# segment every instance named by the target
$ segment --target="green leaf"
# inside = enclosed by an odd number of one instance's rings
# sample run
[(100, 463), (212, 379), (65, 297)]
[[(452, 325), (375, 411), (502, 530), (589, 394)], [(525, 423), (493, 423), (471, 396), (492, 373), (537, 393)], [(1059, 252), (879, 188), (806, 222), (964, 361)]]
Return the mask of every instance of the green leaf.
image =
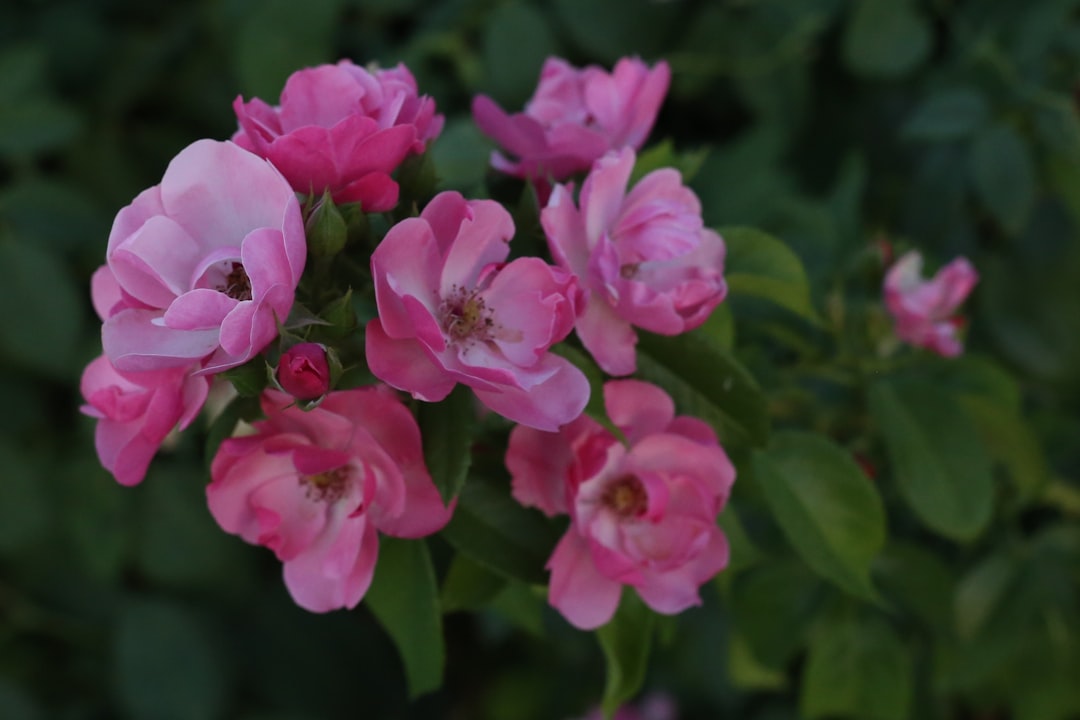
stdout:
[(0, 716), (8, 720), (44, 720), (45, 716), (38, 703), (23, 688), (4, 677), (0, 675)]
[(606, 409), (604, 404), (603, 387), (606, 378), (600, 368), (588, 354), (564, 342), (551, 347), (552, 352), (563, 357), (568, 360), (584, 373), (589, 382), (590, 388), (590, 394), (585, 412), (610, 428), (612, 428), (606, 414)]
[(22, 554), (27, 547), (41, 540), (47, 535), (51, 524), (50, 493), (40, 469), (27, 456), (4, 443), (0, 448), (0, 465), (4, 470), (0, 479), (0, 556), (11, 556)]
[(852, 4), (853, 10), (846, 27), (843, 42), (843, 56), (846, 64), (854, 73), (870, 78), (890, 78), (905, 75), (923, 62), (929, 54), (932, 40), (931, 27), (913, 0), (860, 0)]
[(245, 398), (258, 398), (269, 383), (267, 362), (261, 354), (244, 364), (231, 368), (221, 373), (222, 378), (230, 382), (240, 397)]
[(539, 513), (525, 508), (511, 498), (509, 481), (502, 478), (495, 480), (480, 476), (472, 476), (462, 489), (453, 517), (441, 533), (455, 548), (483, 566), (509, 578), (535, 584), (545, 584), (548, 578), (544, 567), (554, 548), (557, 538), (557, 531), (543, 519)]
[(800, 709), (807, 719), (838, 716), (866, 720), (906, 720), (913, 691), (913, 659), (911, 651), (887, 622), (873, 614), (860, 617), (843, 617), (821, 627), (810, 647), (800, 695)]
[(994, 497), (993, 480), (990, 461), (973, 424), (956, 399), (936, 385), (918, 381), (893, 382), (883, 381), (874, 384), (869, 391), (870, 410), (883, 435), (893, 471), (904, 498), (923, 522), (934, 531), (958, 541), (967, 541), (976, 537), (990, 520)]
[(549, 56), (558, 54), (556, 40), (551, 31), (546, 17), (532, 5), (520, 2), (503, 4), (489, 14), (484, 40), (484, 66), (488, 73), (488, 86), (493, 97), (511, 111), (522, 106), (528, 99), (537, 82), (544, 60)]
[(140, 600), (131, 603), (121, 612), (114, 636), (115, 688), (122, 706), (129, 717), (159, 720), (201, 720), (224, 717), (228, 667), (216, 653), (210, 637), (199, 619), (181, 606), (159, 601)]
[(874, 577), (886, 598), (896, 602), (900, 607), (916, 616), (929, 627), (943, 634), (949, 633), (952, 626), (952, 598), (956, 580), (952, 571), (937, 554), (924, 547), (909, 543), (898, 542), (889, 544), (874, 563)]
[(754, 545), (748, 536), (730, 502), (718, 518), (718, 522), (726, 537), (730, 550), (730, 560), (724, 572), (720, 577), (731, 577), (737, 574), (740, 570), (754, 566), (762, 560), (762, 555)]
[(959, 401), (975, 425), (991, 458), (1003, 466), (1011, 480), (1020, 504), (1028, 504), (1037, 500), (1042, 494), (1050, 480), (1050, 469), (1038, 438), (1028, 421), (1019, 412), (1011, 411), (983, 397), (973, 396), (962, 396)]
[(425, 462), (434, 482), (444, 501), (448, 502), (457, 496), (465, 482), (472, 458), (472, 441), (476, 415), (474, 395), (466, 386), (458, 384), (445, 400), (435, 403), (422, 403), (418, 410), (418, 420), (423, 442)]
[(432, 144), (429, 151), (436, 166), (440, 189), (456, 189), (464, 192), (471, 191), (482, 183), (487, 172), (492, 145), (470, 119), (460, 118), (448, 121), (437, 141)]
[(730, 602), (735, 624), (747, 646), (748, 652), (756, 662), (771, 670), (783, 670), (806, 643), (811, 622), (819, 606), (824, 586), (818, 577), (796, 558), (773, 559), (747, 571), (732, 581)]
[(620, 58), (626, 56), (628, 47), (644, 57), (657, 56), (670, 46), (671, 34), (684, 32), (683, 15), (677, 3), (636, 2), (630, 8), (621, 0), (557, 0), (553, 4), (561, 26), (575, 44), (590, 57), (594, 57), (611, 67)]
[(611, 621), (595, 631), (606, 660), (606, 679), (602, 706), (606, 716), (610, 717), (622, 703), (634, 696), (642, 686), (647, 668), (656, 617), (633, 592), (624, 592), (619, 607)]
[(768, 442), (769, 420), (765, 397), (752, 376), (736, 359), (701, 327), (694, 331), (670, 338), (639, 331), (638, 360), (638, 373), (644, 379), (658, 385), (672, 395), (680, 412), (700, 417), (714, 426), (723, 443), (747, 444), (761, 446)]
[(677, 152), (671, 139), (666, 137), (663, 141), (638, 153), (630, 180), (630, 185), (634, 185), (643, 177), (652, 171), (664, 168), (671, 168), (676, 170), (680, 173), (683, 183), (689, 183), (701, 167), (709, 153), (709, 147), (701, 147), (695, 150), (681, 153)]
[(23, 155), (32, 155), (61, 147), (74, 139), (81, 129), (81, 118), (77, 111), (57, 100), (47, 97), (31, 97), (16, 102), (0, 104), (0, 156), (13, 157)]
[(880, 496), (849, 453), (824, 438), (804, 433), (786, 432), (775, 436), (767, 451), (754, 453), (754, 474), (776, 519), (793, 547), (814, 570), (848, 592), (867, 598), (875, 597), (869, 571), (871, 563), (884, 544), (886, 533), (884, 508)]
[(426, 544), (423, 540), (408, 540), (382, 536), (380, 540), (379, 555), (374, 578), (365, 598), (366, 603), (380, 623), (393, 639), (403, 660), (411, 698), (437, 689), (441, 685), (445, 659), (445, 651), (438, 594), (434, 571)]
[(0, 305), (9, 308), (19, 308), (18, 312), (8, 312), (0, 326), (0, 354), (22, 366), (60, 378), (76, 377), (76, 348), (82, 337), (85, 300), (76, 290), (67, 270), (55, 256), (42, 247), (0, 239)]
[(901, 131), (904, 136), (913, 139), (934, 141), (955, 139), (969, 135), (980, 127), (988, 117), (988, 106), (982, 94), (976, 88), (955, 88), (934, 94), (927, 98), (914, 110), (905, 123)]
[(497, 595), (507, 583), (506, 578), (493, 572), (461, 553), (456, 553), (447, 572), (441, 591), (440, 600), (443, 613), (474, 609), (483, 605)]
[(1021, 573), (1020, 558), (1009, 551), (1001, 551), (983, 559), (965, 575), (956, 588), (955, 601), (955, 625), (960, 638), (972, 639), (986, 627), (1007, 599)]
[(260, 414), (260, 406), (257, 398), (251, 397), (237, 397), (226, 406), (213, 420), (208, 431), (204, 452), (205, 466), (209, 469), (222, 442), (232, 436), (239, 421), (252, 419)]
[(816, 324), (822, 323), (812, 304), (809, 284), (802, 262), (790, 248), (778, 239), (756, 229), (744, 227), (725, 227), (718, 230), (725, 240), (728, 252), (725, 264), (725, 278), (732, 295), (745, 295), (763, 299), (787, 309)]
[(1036, 172), (1029, 148), (1025, 140), (1008, 124), (998, 123), (988, 127), (977, 134), (970, 148), (968, 158), (968, 174), (976, 195), (988, 214), (994, 217), (1006, 232), (1016, 235), (1024, 228), (1033, 207), (1036, 193)]
[(233, 47), (235, 68), (242, 92), (247, 100), (256, 95), (274, 106), (288, 76), (300, 68), (335, 61), (336, 57), (332, 42), (340, 4), (340, 0), (312, 0), (303, 6), (303, 22), (297, 22), (297, 5), (289, 0), (267, 0), (252, 6), (237, 34)]

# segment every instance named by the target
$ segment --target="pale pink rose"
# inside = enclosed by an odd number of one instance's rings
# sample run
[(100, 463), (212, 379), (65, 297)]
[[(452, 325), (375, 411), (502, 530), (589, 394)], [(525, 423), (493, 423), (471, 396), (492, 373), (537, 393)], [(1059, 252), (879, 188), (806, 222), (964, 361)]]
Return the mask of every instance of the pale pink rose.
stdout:
[(383, 212), (397, 205), (398, 185), (389, 176), (409, 153), (423, 153), (428, 143), (441, 132), (444, 117), (435, 113), (434, 99), (418, 95), (415, 79), (403, 63), (391, 69), (369, 71), (345, 59), (334, 65), (323, 65), (294, 72), (287, 80), (276, 108), (257, 98), (245, 103), (238, 95), (233, 106), (241, 128), (232, 138), (241, 146), (274, 163), (298, 193), (320, 195), (328, 189), (337, 203), (359, 202), (366, 212)]
[(132, 486), (141, 482), (153, 457), (168, 434), (175, 428), (184, 429), (190, 424), (206, 401), (210, 378), (191, 375), (188, 369), (177, 368), (137, 373), (123, 373), (116, 370), (105, 356), (101, 356), (92, 361), (83, 373), (80, 386), (86, 403), (81, 409), (83, 413), (96, 419), (95, 446), (100, 461), (121, 485)]
[(301, 343), (291, 347), (281, 356), (275, 375), (277, 381), (283, 390), (299, 400), (307, 401), (316, 399), (329, 392), (330, 382), (330, 370), (325, 347), (317, 343)]
[(959, 257), (940, 269), (932, 279), (924, 280), (922, 276), (923, 259), (918, 251), (911, 251), (899, 259), (886, 274), (883, 288), (885, 304), (895, 321), (895, 333), (898, 338), (913, 345), (926, 348), (944, 357), (955, 357), (964, 349), (956, 333), (965, 321), (955, 313), (978, 281), (978, 273), (966, 258)]
[(424, 463), (420, 433), (415, 419), (394, 393), (384, 386), (331, 392), (317, 408), (306, 412), (295, 407), (293, 397), (270, 389), (263, 394), (262, 407), (267, 419), (253, 423), (256, 434), (224, 440), (213, 461), (207, 495), (210, 511), (221, 527), (251, 543), (269, 547), (283, 563), (284, 582), (297, 605), (314, 612), (356, 607), (369, 587), (378, 553), (378, 533), (407, 538), (419, 538), (443, 528), (452, 512), (444, 505)]
[(215, 373), (248, 361), (277, 336), (278, 325), (288, 317), (306, 258), (306, 241), (299, 203), (288, 183), (270, 164), (230, 142), (201, 140), (185, 148), (171, 161), (160, 184), (142, 192), (117, 215), (110, 234), (105, 267), (94, 278), (95, 307), (105, 316), (102, 337), (105, 352), (117, 369), (128, 373), (203, 364), (203, 373)]
[(444, 398), (458, 382), (469, 386), (485, 406), (511, 420), (551, 431), (580, 415), (590, 392), (585, 375), (568, 361), (547, 351), (573, 328), (578, 290), (572, 276), (531, 256), (505, 263), (514, 229), (510, 214), (496, 202), (485, 200), (467, 201), (456, 192), (444, 192), (435, 197), (417, 218), (406, 219), (393, 227), (375, 250), (371, 260), (379, 317), (367, 324), (366, 351), (369, 367), (378, 379), (430, 403)]
[(498, 152), (492, 154), (492, 165), (498, 170), (521, 178), (563, 180), (590, 167), (594, 161), (610, 150), (629, 147), (639, 150), (651, 130), (670, 83), (670, 69), (666, 62), (660, 61), (651, 69), (638, 58), (622, 58), (610, 74), (596, 65), (578, 69), (553, 56), (545, 62), (536, 91), (523, 112), (509, 115), (487, 96), (474, 97), (472, 108), (474, 120), (482, 131), (502, 146), (508, 155)]
[(659, 613), (674, 614), (700, 602), (698, 588), (728, 564), (728, 544), (716, 521), (729, 495), (736, 473), (710, 427), (699, 419), (675, 415), (673, 400), (657, 386), (634, 380), (616, 380), (604, 385), (605, 404), (610, 421), (624, 434), (626, 445), (589, 417), (578, 420), (551, 434), (520, 426), (511, 432), (506, 459), (515, 499), (550, 514), (569, 512), (571, 525), (546, 565), (551, 572), (549, 602), (580, 629), (593, 629), (608, 622), (616, 610), (623, 585), (632, 586), (647, 605)]
[(578, 336), (603, 370), (614, 376), (635, 372), (637, 335), (632, 326), (665, 335), (676, 335), (700, 326), (726, 295), (727, 287), (723, 277), (726, 248), (719, 234), (703, 226), (699, 198), (682, 183), (680, 173), (670, 168), (650, 172), (627, 192), (627, 185), (635, 163), (634, 151), (625, 149), (598, 160), (582, 186), (578, 209), (574, 203), (570, 186), (557, 185), (540, 217), (555, 262), (577, 275), (586, 295), (585, 306), (575, 324)]

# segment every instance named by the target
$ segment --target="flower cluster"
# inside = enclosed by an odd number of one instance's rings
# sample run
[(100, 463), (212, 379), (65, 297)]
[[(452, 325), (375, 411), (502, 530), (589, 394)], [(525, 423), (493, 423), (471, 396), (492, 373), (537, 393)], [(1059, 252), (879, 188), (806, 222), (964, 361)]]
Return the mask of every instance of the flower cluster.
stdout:
[[(402, 162), (425, 154), (444, 122), (406, 67), (364, 69), (348, 61), (301, 70), (287, 80), (277, 105), (238, 97), (233, 105), (239, 128), (230, 141), (198, 140), (174, 157), (159, 184), (144, 191), (117, 214), (91, 295), (102, 322), (103, 355), (90, 363), (81, 379), (85, 413), (96, 419), (96, 447), (102, 463), (125, 486), (139, 483), (168, 435), (198, 417), (214, 382), (260, 400), (243, 432), (220, 442), (206, 492), (210, 512), (224, 530), (272, 550), (283, 564), (285, 584), (299, 606), (318, 612), (357, 605), (372, 582), (380, 534), (413, 539), (439, 531), (450, 519), (455, 502), (427, 468), (416, 405), (442, 402), (460, 383), (481, 405), (511, 423), (506, 460), (515, 500), (549, 515), (568, 514), (570, 526), (550, 557), (550, 601), (575, 627), (596, 628), (610, 620), (627, 585), (658, 613), (676, 613), (699, 602), (699, 587), (727, 565), (729, 547), (717, 523), (736, 474), (711, 425), (677, 413), (673, 400), (659, 387), (631, 378), (603, 384), (606, 418), (586, 415), (591, 385), (583, 369), (554, 347), (576, 341), (610, 377), (636, 373), (638, 330), (673, 336), (699, 327), (726, 296), (724, 239), (703, 224), (700, 201), (672, 167), (652, 170), (633, 183), (637, 152), (649, 135), (670, 81), (669, 67), (625, 58), (610, 72), (549, 59), (524, 113), (509, 115), (483, 96), (472, 104), (476, 124), (504, 147), (491, 158), (494, 168), (532, 183), (542, 201), (539, 220), (551, 258), (514, 253), (514, 217), (497, 201), (411, 187)], [(975, 281), (969, 265), (952, 265), (931, 283), (919, 284), (917, 256), (889, 272), (885, 296), (901, 338), (948, 355), (960, 352), (948, 317)], [(507, 422), (487, 424), (505, 440)]]

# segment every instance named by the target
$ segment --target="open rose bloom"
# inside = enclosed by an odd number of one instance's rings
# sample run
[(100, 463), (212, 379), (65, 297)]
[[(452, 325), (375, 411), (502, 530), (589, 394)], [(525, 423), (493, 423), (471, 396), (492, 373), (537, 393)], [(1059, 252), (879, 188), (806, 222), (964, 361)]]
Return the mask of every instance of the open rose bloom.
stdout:
[(511, 432), (506, 462), (512, 477), (514, 498), (549, 515), (568, 513), (572, 522), (547, 564), (551, 573), (549, 600), (572, 625), (590, 630), (608, 622), (617, 608), (623, 585), (632, 586), (646, 604), (659, 613), (674, 614), (700, 602), (698, 588), (728, 564), (728, 543), (716, 522), (734, 483), (735, 471), (710, 426), (694, 417), (676, 416), (672, 399), (658, 387), (636, 380), (609, 381), (604, 388), (605, 407), (612, 423), (625, 435), (626, 445), (593, 419), (583, 416), (554, 434), (519, 426)]
[(408, 154), (424, 152), (429, 141), (440, 134), (444, 118), (435, 113), (435, 102), (428, 96), (419, 96), (413, 76), (404, 65), (371, 71), (344, 60), (338, 63), (300, 70), (289, 77), (276, 108), (257, 98), (246, 103), (238, 96), (233, 105), (241, 128), (232, 139), (241, 146), (274, 163), (298, 193), (319, 195), (328, 190), (337, 203), (359, 202), (367, 212), (382, 212), (395, 207), (400, 189), (390, 175)]
[(610, 73), (594, 65), (579, 70), (559, 58), (549, 58), (544, 64), (537, 89), (523, 112), (509, 115), (487, 96), (475, 97), (472, 108), (475, 122), (484, 133), (494, 139), (506, 151), (493, 153), (492, 166), (501, 171), (521, 178), (563, 180), (578, 172), (588, 170), (594, 161), (610, 150), (628, 147), (638, 150), (649, 135), (670, 83), (670, 70), (666, 62), (660, 62), (651, 68), (637, 58), (623, 58)]
[(393, 226), (371, 257), (379, 316), (366, 327), (366, 351), (369, 368), (381, 381), (431, 403), (445, 398), (458, 382), (469, 386), (484, 405), (513, 421), (551, 431), (579, 416), (587, 401), (590, 388), (584, 374), (568, 361), (547, 351), (573, 328), (578, 290), (572, 276), (532, 256), (505, 263), (514, 229), (510, 215), (501, 205), (489, 200), (467, 201), (456, 192), (444, 192), (435, 197), (417, 218), (407, 219)]
[(964, 258), (957, 258), (945, 266), (929, 281), (922, 278), (923, 259), (917, 251), (911, 251), (903, 256), (891, 267), (886, 276), (883, 290), (886, 307), (894, 318), (896, 337), (915, 346), (926, 348), (944, 357), (955, 357), (964, 350), (957, 333), (964, 320), (955, 313), (977, 283), (978, 275), (973, 266)]
[(213, 373), (248, 362), (278, 335), (278, 325), (288, 317), (306, 258), (306, 241), (299, 203), (288, 183), (271, 165), (232, 143), (201, 140), (187, 147), (170, 162), (160, 185), (145, 190), (117, 215), (110, 233), (105, 267), (94, 280), (100, 287), (115, 286), (108, 300), (94, 300), (104, 319), (102, 334), (104, 352), (118, 371), (133, 372), (202, 365), (203, 373)]
[(576, 322), (577, 336), (607, 374), (625, 375), (636, 371), (636, 327), (664, 335), (676, 335), (700, 326), (726, 295), (727, 287), (723, 277), (726, 248), (719, 234), (703, 226), (700, 203), (675, 169), (659, 169), (648, 174), (629, 190), (628, 185), (635, 161), (635, 153), (628, 149), (600, 158), (584, 183), (576, 206), (569, 186), (557, 185), (540, 217), (555, 262), (577, 276), (586, 296), (584, 308)]
[(416, 421), (393, 392), (384, 387), (331, 392), (317, 408), (306, 412), (292, 406), (293, 398), (277, 391), (265, 391), (261, 404), (267, 419), (253, 423), (257, 434), (225, 440), (213, 461), (207, 495), (211, 513), (224, 530), (273, 550), (284, 565), (284, 580), (297, 605), (316, 612), (355, 607), (369, 588), (378, 553), (378, 533), (407, 538), (423, 537), (442, 528), (450, 518), (450, 509), (444, 505), (424, 463), (420, 435)]

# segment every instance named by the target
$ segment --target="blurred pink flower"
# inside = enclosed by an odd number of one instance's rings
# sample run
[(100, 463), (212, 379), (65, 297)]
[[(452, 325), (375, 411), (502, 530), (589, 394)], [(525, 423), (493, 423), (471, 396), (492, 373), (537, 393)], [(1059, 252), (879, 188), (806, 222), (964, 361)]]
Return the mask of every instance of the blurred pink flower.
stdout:
[(356, 607), (370, 585), (377, 556), (379, 532), (396, 537), (418, 538), (443, 528), (452, 511), (444, 505), (424, 463), (419, 429), (412, 415), (392, 391), (384, 387), (331, 392), (317, 408), (305, 412), (292, 405), (294, 398), (273, 390), (263, 393), (262, 406), (267, 419), (253, 423), (257, 434), (224, 440), (213, 461), (207, 495), (211, 513), (224, 530), (273, 550), (284, 565), (284, 580), (296, 604), (314, 612)]
[[(677, 720), (678, 714), (678, 708), (673, 698), (665, 693), (655, 692), (643, 697), (636, 705), (623, 705), (616, 711), (610, 720)], [(604, 720), (604, 715), (601, 708), (596, 708), (580, 720)]]
[(578, 172), (587, 170), (594, 161), (610, 150), (626, 147), (641, 148), (651, 130), (670, 83), (670, 70), (666, 62), (660, 61), (651, 69), (638, 58), (622, 58), (610, 74), (596, 65), (578, 69), (553, 56), (544, 63), (537, 89), (523, 112), (509, 115), (487, 96), (474, 97), (472, 108), (474, 120), (482, 131), (500, 144), (511, 157), (495, 151), (491, 164), (498, 170), (522, 178), (563, 180)]
[(926, 348), (944, 357), (955, 357), (964, 349), (956, 333), (965, 321), (955, 313), (978, 281), (978, 273), (966, 258), (959, 257), (940, 269), (932, 279), (924, 280), (922, 276), (923, 259), (918, 251), (910, 251), (898, 260), (886, 274), (883, 291), (885, 303), (895, 322), (894, 330), (898, 338), (913, 345)]
[(86, 403), (81, 409), (83, 413), (96, 419), (95, 446), (100, 462), (121, 485), (132, 486), (142, 481), (152, 459), (169, 433), (175, 428), (184, 429), (190, 424), (205, 402), (209, 387), (210, 378), (191, 375), (188, 369), (178, 368), (136, 373), (123, 373), (116, 370), (105, 356), (92, 360), (83, 373), (80, 388)]
[(647, 174), (628, 192), (627, 187), (635, 162), (634, 151), (625, 149), (599, 159), (583, 184), (577, 209), (568, 186), (557, 185), (540, 217), (554, 258), (559, 265), (576, 274), (586, 295), (585, 306), (576, 323), (578, 336), (603, 370), (615, 376), (635, 372), (637, 335), (632, 326), (665, 335), (675, 335), (698, 327), (727, 294), (723, 273), (726, 250), (721, 236), (703, 225), (700, 202), (675, 169), (660, 169)]
[(271, 161), (299, 193), (320, 195), (328, 188), (337, 203), (359, 202), (366, 212), (383, 212), (397, 204), (398, 186), (389, 176), (409, 153), (423, 153), (428, 143), (440, 133), (445, 119), (435, 113), (435, 101), (427, 96), (419, 96), (415, 80), (405, 65), (370, 71), (344, 59), (335, 65), (323, 65), (294, 72), (288, 79), (281, 94), (279, 107), (272, 107), (257, 97), (246, 103), (238, 96), (233, 106), (241, 128), (233, 138), (239, 145)]
[(647, 605), (659, 613), (674, 614), (700, 602), (698, 588), (728, 564), (728, 543), (715, 521), (727, 500), (736, 473), (710, 426), (696, 418), (675, 415), (672, 399), (659, 387), (637, 380), (615, 380), (604, 385), (605, 404), (610, 421), (625, 435), (626, 445), (595, 421), (584, 416), (553, 434), (519, 426), (511, 432), (506, 459), (515, 500), (551, 515), (568, 512), (572, 525), (557, 546), (547, 566), (551, 573), (549, 600), (576, 628), (593, 629), (609, 621), (617, 608), (623, 584), (633, 587)]
[(300, 343), (289, 348), (280, 358), (275, 376), (282, 389), (297, 399), (306, 401), (316, 399), (329, 392), (330, 380), (330, 371), (325, 347), (317, 343)]
[(469, 386), (484, 405), (507, 418), (537, 428), (552, 430), (578, 416), (587, 402), (590, 387), (582, 372), (563, 358), (548, 352), (551, 345), (563, 339), (573, 327), (578, 290), (572, 276), (531, 256), (505, 263), (514, 229), (510, 214), (496, 202), (485, 200), (467, 201), (456, 192), (444, 192), (435, 197), (417, 218), (406, 219), (393, 227), (376, 249), (371, 260), (379, 317), (367, 324), (366, 352), (370, 370), (380, 379), (425, 401), (440, 401), (460, 382)]
[(277, 336), (278, 325), (288, 317), (306, 258), (306, 242), (299, 203), (288, 183), (271, 165), (229, 142), (201, 140), (185, 148), (171, 161), (160, 184), (142, 192), (116, 216), (109, 239), (105, 267), (96, 273), (92, 289), (95, 305), (104, 318), (102, 336), (104, 351), (118, 371), (131, 372), (203, 365), (203, 373), (216, 372), (245, 363)]

